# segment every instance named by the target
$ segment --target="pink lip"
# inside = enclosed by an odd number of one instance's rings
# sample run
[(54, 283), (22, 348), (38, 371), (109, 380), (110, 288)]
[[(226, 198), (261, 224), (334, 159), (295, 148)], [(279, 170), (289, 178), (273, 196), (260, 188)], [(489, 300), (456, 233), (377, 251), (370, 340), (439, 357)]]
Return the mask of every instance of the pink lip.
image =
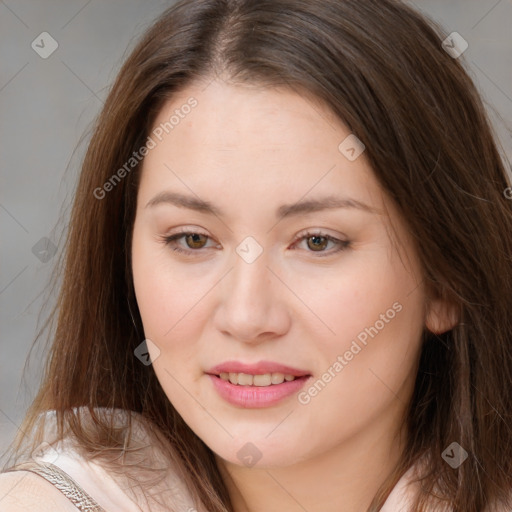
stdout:
[(281, 384), (266, 386), (255, 386), (235, 385), (228, 381), (222, 379), (216, 375), (207, 374), (220, 396), (233, 405), (245, 408), (261, 408), (273, 406), (289, 396), (298, 392), (310, 378), (310, 376), (299, 377), (292, 381), (285, 381)]
[[(227, 361), (212, 368), (206, 372), (220, 396), (230, 403), (243, 408), (260, 408), (269, 407), (298, 392), (312, 376), (307, 371), (268, 361), (263, 361), (253, 364), (247, 364), (236, 361)], [(281, 384), (266, 386), (257, 386), (235, 385), (218, 377), (220, 373), (243, 373), (253, 375), (260, 375), (268, 373), (281, 373), (296, 376), (294, 381), (285, 381)]]
[(267, 361), (263, 361), (253, 364), (247, 364), (236, 361), (227, 361), (215, 366), (206, 372), (207, 374), (214, 375), (218, 375), (223, 372), (228, 373), (244, 373), (254, 375), (259, 375), (267, 373), (280, 373), (292, 375), (298, 377), (309, 376), (310, 372), (273, 362)]

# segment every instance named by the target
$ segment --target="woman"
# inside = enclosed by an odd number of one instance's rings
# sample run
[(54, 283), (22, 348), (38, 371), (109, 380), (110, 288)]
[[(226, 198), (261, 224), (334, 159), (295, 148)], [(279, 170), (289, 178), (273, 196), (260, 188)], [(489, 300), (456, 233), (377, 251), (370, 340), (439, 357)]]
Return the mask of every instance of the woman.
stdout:
[(457, 58), (440, 44), (447, 37), (404, 4), (394, 1), (196, 0), (179, 2), (161, 16), (125, 62), (100, 116), (82, 168), (72, 215), (54, 341), (43, 384), (23, 424), (11, 464), (1, 478), (8, 511), (38, 503), (38, 510), (80, 510), (331, 511), (505, 511), (512, 506), (511, 382), (512, 210), (505, 193), (510, 185), (479, 96)]

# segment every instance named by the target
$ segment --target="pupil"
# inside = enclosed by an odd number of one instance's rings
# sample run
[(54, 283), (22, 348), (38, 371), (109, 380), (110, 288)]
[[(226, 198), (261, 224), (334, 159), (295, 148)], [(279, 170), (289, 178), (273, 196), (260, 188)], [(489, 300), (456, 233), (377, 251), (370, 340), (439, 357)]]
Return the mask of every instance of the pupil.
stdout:
[[(326, 244), (321, 244), (321, 240), (325, 238), (323, 237), (317, 236), (313, 236), (309, 238), (313, 241), (314, 247), (319, 248), (324, 248), (322, 247)], [(321, 245), (318, 245), (319, 244)]]
[(199, 237), (203, 236), (199, 234), (191, 234), (190, 236), (189, 234), (189, 239), (191, 236), (192, 240), (192, 245), (198, 242), (198, 237)]

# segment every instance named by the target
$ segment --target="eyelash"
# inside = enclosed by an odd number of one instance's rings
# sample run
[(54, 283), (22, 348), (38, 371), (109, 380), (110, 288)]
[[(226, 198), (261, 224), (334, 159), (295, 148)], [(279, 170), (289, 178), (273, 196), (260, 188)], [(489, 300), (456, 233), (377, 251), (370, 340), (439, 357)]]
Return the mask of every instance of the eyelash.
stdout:
[[(326, 257), (344, 250), (350, 246), (350, 242), (345, 240), (340, 240), (325, 233), (312, 231), (308, 231), (300, 234), (293, 242), (293, 245), (300, 241), (313, 237), (317, 237), (324, 238), (332, 242), (337, 243), (339, 247), (335, 250), (327, 253), (324, 251), (306, 251), (308, 252), (320, 254), (320, 257)], [(186, 250), (174, 245), (176, 241), (189, 235), (200, 235), (205, 237), (208, 239), (212, 239), (207, 235), (201, 232), (187, 231), (183, 231), (181, 232), (167, 236), (162, 236), (161, 241), (167, 246), (172, 246), (173, 251), (183, 254), (187, 256), (196, 257), (191, 254), (200, 251), (204, 248)]]

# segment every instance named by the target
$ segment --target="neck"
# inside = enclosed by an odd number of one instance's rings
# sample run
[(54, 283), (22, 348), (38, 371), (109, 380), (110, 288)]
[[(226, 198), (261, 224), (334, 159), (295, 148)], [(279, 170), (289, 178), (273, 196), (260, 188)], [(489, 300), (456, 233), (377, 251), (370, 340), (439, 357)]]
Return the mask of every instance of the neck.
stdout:
[(393, 430), (392, 425), (384, 425), (380, 422), (356, 434), (327, 452), (307, 458), (286, 467), (249, 468), (231, 463), (217, 457), (219, 469), (228, 489), (235, 512), (271, 512), (285, 510), (289, 512), (359, 512), (367, 510), (374, 496), (396, 466), (405, 444), (405, 429)]

